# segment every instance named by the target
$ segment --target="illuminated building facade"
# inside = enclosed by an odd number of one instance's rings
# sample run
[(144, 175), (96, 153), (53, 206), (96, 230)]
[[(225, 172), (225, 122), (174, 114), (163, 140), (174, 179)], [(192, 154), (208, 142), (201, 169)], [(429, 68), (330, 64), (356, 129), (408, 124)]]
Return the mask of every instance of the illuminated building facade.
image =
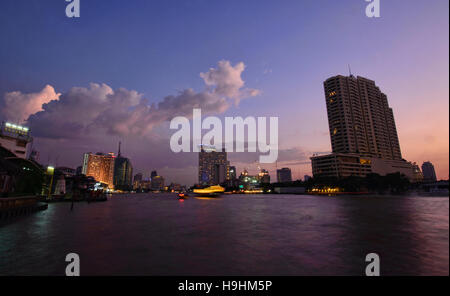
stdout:
[(260, 184), (270, 184), (270, 176), (268, 171), (264, 169), (261, 169), (260, 173), (258, 175), (258, 180)]
[(85, 153), (84, 155), (82, 171), (84, 175), (93, 177), (96, 181), (108, 185), (108, 188), (113, 189), (114, 187), (114, 174), (115, 158), (114, 153), (107, 153), (109, 154), (99, 153), (95, 154), (89, 153)]
[(29, 128), (22, 126), (6, 122), (3, 122), (0, 127), (0, 146), (10, 151), (15, 155), (20, 158), (26, 159), (29, 157), (31, 144), (33, 139), (31, 137)]
[(202, 145), (199, 154), (198, 182), (198, 184), (205, 185), (216, 185), (221, 184), (229, 179), (229, 171), (227, 159), (227, 153), (223, 150), (220, 152), (216, 151), (216, 148), (212, 146)]
[(397, 132), (392, 109), (388, 105), (387, 96), (376, 86), (374, 81), (363, 77), (345, 76), (340, 75), (329, 78), (324, 82), (324, 86), (332, 150), (332, 154), (311, 157), (313, 176), (339, 177), (358, 176), (363, 177), (370, 173), (375, 173), (382, 175), (399, 172), (405, 175), (412, 181), (418, 181), (418, 176), (414, 164), (402, 159)]
[(252, 190), (258, 188), (260, 184), (258, 176), (254, 176), (250, 175), (249, 174), (247, 170), (245, 170), (240, 174), (239, 178), (240, 188), (244, 190)]

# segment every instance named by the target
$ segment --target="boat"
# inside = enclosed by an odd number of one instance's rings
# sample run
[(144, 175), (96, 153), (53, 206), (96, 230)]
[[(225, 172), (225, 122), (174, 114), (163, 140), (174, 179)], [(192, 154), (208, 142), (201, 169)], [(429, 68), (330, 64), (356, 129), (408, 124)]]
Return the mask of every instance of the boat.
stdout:
[(221, 186), (217, 185), (213, 185), (215, 186), (212, 186), (200, 189), (194, 189), (193, 192), (198, 195), (196, 196), (205, 197), (217, 197), (224, 193), (225, 192), (225, 188)]
[(181, 193), (178, 194), (178, 199), (187, 199), (188, 198), (188, 194), (186, 193), (181, 192)]

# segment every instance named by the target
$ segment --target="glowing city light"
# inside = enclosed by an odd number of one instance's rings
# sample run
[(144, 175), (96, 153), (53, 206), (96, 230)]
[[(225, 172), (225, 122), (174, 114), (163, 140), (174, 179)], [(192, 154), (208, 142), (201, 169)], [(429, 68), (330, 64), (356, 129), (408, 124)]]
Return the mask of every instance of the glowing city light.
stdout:
[(13, 129), (20, 131), (27, 132), (30, 130), (28, 129), (30, 128), (19, 125), (17, 125), (12, 123), (6, 122), (5, 125), (5, 127), (12, 129)]
[(53, 175), (54, 171), (54, 167), (52, 166), (48, 166), (47, 169), (47, 173), (51, 175)]

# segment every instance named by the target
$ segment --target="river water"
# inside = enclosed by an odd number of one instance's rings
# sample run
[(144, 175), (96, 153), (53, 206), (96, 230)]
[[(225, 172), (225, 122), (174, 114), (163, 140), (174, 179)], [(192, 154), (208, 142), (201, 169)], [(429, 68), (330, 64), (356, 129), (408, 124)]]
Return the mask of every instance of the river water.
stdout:
[(72, 212), (69, 203), (50, 204), (48, 210), (24, 217), (0, 228), (0, 275), (64, 275), (66, 266), (65, 258), (68, 253), (77, 253), (80, 257), (81, 275), (364, 275), (366, 266), (365, 257), (367, 253), (377, 253), (380, 257), (381, 275), (449, 275), (449, 197), (324, 197), (301, 195), (231, 195), (213, 199), (198, 199), (193, 197), (179, 202), (174, 194), (132, 194), (112, 196), (107, 202), (93, 203), (76, 203)]

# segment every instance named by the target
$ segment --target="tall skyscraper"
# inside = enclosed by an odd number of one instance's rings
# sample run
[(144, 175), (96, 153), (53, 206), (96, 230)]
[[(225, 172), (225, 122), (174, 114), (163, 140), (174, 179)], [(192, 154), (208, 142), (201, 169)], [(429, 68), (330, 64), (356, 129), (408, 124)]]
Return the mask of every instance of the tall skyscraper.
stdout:
[(82, 171), (84, 175), (93, 177), (97, 181), (108, 185), (109, 188), (114, 189), (114, 170), (115, 158), (114, 153), (107, 153), (109, 154), (99, 153), (95, 154), (89, 153), (85, 153), (84, 155)]
[(392, 109), (388, 106), (387, 96), (376, 86), (375, 82), (364, 77), (344, 76), (339, 75), (328, 79), (324, 82), (325, 94), (332, 148), (333, 153), (355, 153), (387, 159), (402, 159), (398, 137)]
[(207, 145), (202, 145), (199, 154), (198, 183), (202, 185), (215, 185), (223, 183), (227, 180), (227, 168), (228, 164), (227, 159), (227, 154), (224, 150), (217, 152), (215, 147)]
[(118, 155), (115, 161), (114, 172), (114, 185), (116, 189), (127, 190), (131, 190), (133, 184), (132, 181), (132, 176), (133, 170), (131, 162), (128, 158), (121, 156), (121, 144), (119, 141), (119, 146)]
[(277, 169), (277, 182), (282, 183), (287, 182), (291, 182), (292, 180), (292, 176), (291, 169), (289, 168), (284, 168), (280, 169)]
[(427, 161), (422, 164), (422, 171), (424, 179), (424, 180), (429, 181), (437, 181), (437, 179), (434, 166), (431, 162)]
[(371, 173), (376, 173), (382, 175), (399, 172), (405, 175), (412, 181), (418, 180), (413, 164), (402, 159), (398, 137), (392, 109), (388, 105), (387, 97), (372, 80), (363, 77), (345, 76), (339, 75), (327, 79), (324, 83), (324, 87), (332, 150), (332, 154), (311, 156), (313, 176), (339, 177), (358, 176), (363, 177)]

